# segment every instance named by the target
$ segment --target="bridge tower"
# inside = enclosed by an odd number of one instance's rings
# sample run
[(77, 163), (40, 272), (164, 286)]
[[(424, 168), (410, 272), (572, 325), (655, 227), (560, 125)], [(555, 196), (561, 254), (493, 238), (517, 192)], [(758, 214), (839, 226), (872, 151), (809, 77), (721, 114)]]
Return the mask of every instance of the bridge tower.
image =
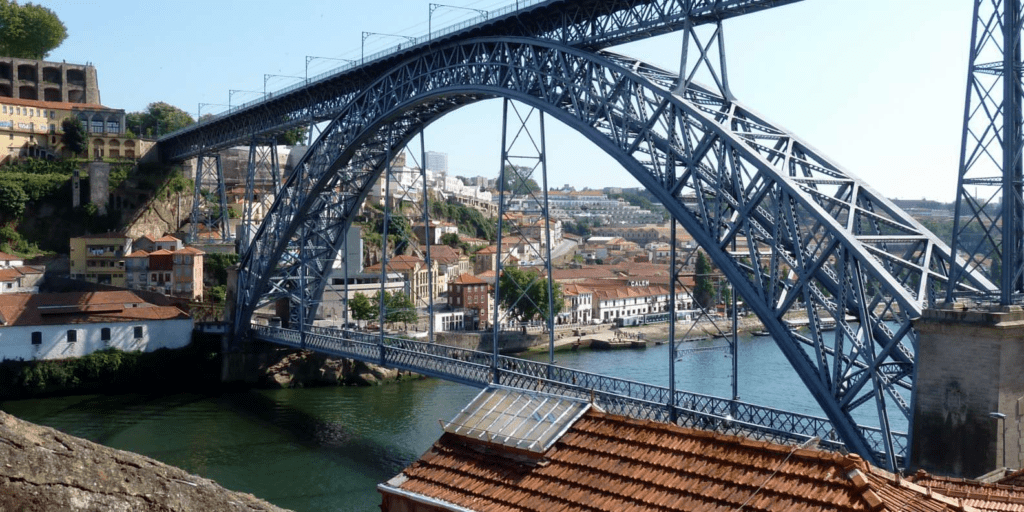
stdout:
[(1024, 147), (1021, 35), (1024, 24), (1021, 0), (975, 0), (968, 72), (953, 237), (954, 256), (966, 259), (966, 265), (954, 265), (951, 275), (954, 284), (964, 285), (964, 277), (971, 273), (987, 276), (993, 286), (948, 286), (945, 307), (927, 310), (914, 324), (920, 333), (917, 361), (918, 367), (910, 465), (940, 474), (975, 477), (999, 467), (1019, 468), (1023, 463), (1021, 426), (1024, 379), (1019, 370), (1024, 364), (1024, 314), (1019, 305), (1024, 297), (1024, 211), (1021, 152)]

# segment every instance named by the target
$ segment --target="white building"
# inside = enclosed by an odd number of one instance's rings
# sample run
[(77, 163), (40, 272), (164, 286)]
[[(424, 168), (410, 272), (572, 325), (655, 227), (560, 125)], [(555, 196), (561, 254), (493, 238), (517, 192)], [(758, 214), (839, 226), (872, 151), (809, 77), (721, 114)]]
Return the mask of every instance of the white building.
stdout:
[(84, 356), (101, 349), (114, 348), (124, 351), (139, 351), (150, 352), (163, 348), (183, 348), (191, 342), (192, 320), (188, 314), (173, 306), (158, 306), (146, 302), (130, 291), (101, 291), (40, 294), (0, 294), (0, 360), (25, 360), (64, 359)]
[(436, 172), (447, 173), (448, 169), (448, 156), (446, 153), (431, 151), (426, 151), (425, 156), (425, 166), (428, 171)]

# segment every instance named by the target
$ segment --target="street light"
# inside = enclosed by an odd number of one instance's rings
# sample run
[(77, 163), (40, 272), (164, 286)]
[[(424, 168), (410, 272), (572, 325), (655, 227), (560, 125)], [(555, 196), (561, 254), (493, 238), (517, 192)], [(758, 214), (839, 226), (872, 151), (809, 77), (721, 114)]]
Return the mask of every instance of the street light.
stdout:
[(465, 7), (443, 4), (429, 3), (428, 26), (428, 37), (432, 32), (432, 13), (438, 8), (444, 7), (452, 9), (457, 9), (477, 12), (480, 13), (485, 20), (489, 17), (489, 12), (485, 10)]
[(223, 104), (207, 103), (199, 103), (197, 110), (197, 123), (201, 125), (202, 119), (202, 108), (206, 106), (214, 106), (231, 107), (228, 105)]
[(302, 77), (288, 75), (264, 74), (264, 89), (263, 93), (266, 98), (267, 92), (267, 83), (270, 78), (278, 77), (281, 78), (291, 78), (301, 80), (306, 80)]
[(259, 94), (265, 96), (265, 92), (254, 91), (248, 90), (229, 90), (229, 110), (231, 107), (232, 98), (235, 93), (244, 93)]
[(416, 42), (416, 38), (414, 37), (396, 34), (385, 33), (369, 32), (362, 32), (361, 56), (361, 60), (365, 60), (365, 42), (367, 38), (373, 35), (395, 37), (404, 38), (414, 43)]
[(317, 59), (328, 60), (343, 61), (341, 62), (354, 63), (358, 61), (352, 60), (353, 59), (336, 58), (316, 56), (308, 56), (308, 54), (305, 58), (305, 80), (308, 85), (308, 69), (310, 62)]
[(1006, 436), (1006, 421), (1005, 423), (1006, 415), (999, 412), (990, 412), (988, 416), (998, 421), (1002, 421), (1003, 425), (1002, 446), (1002, 466), (1005, 470), (1006, 466), (1006, 453), (1007, 449), (1006, 444), (1007, 443)]

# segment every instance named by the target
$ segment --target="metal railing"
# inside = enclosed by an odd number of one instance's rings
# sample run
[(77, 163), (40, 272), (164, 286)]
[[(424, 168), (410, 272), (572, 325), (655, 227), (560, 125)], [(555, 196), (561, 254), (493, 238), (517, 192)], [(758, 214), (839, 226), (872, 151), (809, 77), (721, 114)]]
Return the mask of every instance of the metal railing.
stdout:
[(313, 83), (339, 76), (352, 70), (383, 59), (420, 45), (438, 40), (474, 26), (495, 21), (503, 16), (532, 7), (551, 0), (520, 0), (490, 12), (488, 16), (476, 16), (464, 21), (437, 29), (425, 35), (413, 38), (406, 43), (398, 44), (372, 54), (352, 61), (278, 90), (268, 92), (264, 97), (230, 107), (226, 110), (208, 117), (201, 123), (197, 122), (162, 136), (160, 140), (171, 138), (219, 119), (250, 108), (258, 107), (280, 96), (302, 89)]
[[(668, 388), (590, 373), (560, 366), (508, 356), (498, 356), (497, 364), (490, 353), (385, 335), (332, 328), (311, 327), (304, 335), (297, 330), (253, 324), (252, 333), (260, 340), (386, 366), (482, 388), (493, 383), (525, 390), (532, 390), (587, 399), (609, 412), (635, 418), (659, 421), (782, 443), (802, 442), (817, 436), (823, 449), (840, 450), (843, 446), (827, 418), (793, 413), (719, 397), (679, 391), (672, 397)], [(885, 447), (882, 432), (879, 428), (860, 426), (876, 453), (882, 453)], [(907, 434), (895, 432), (896, 450), (901, 456), (907, 453)]]

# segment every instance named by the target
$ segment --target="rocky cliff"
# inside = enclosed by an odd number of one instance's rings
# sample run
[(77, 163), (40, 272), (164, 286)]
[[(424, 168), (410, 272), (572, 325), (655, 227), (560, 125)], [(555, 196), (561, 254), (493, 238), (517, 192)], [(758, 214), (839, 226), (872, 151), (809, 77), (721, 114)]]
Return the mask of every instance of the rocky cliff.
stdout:
[(214, 482), (143, 456), (102, 446), (49, 428), (31, 424), (0, 411), (0, 512), (13, 511), (277, 511), (284, 510), (249, 495), (224, 489)]

